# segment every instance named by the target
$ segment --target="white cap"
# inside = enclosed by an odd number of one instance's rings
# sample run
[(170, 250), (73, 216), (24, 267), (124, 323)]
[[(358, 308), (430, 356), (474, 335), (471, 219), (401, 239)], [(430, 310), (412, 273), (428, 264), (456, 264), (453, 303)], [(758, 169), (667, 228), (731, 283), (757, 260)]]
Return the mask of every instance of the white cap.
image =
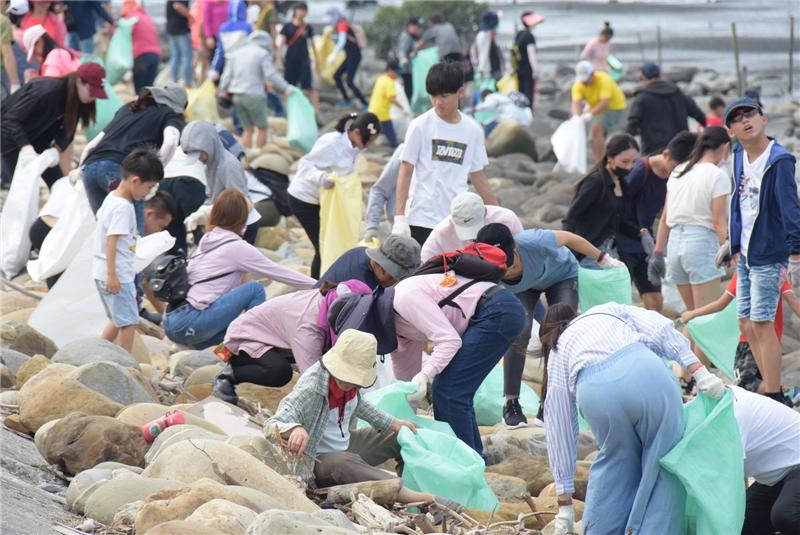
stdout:
[(477, 194), (470, 192), (465, 192), (455, 197), (451, 203), (451, 218), (458, 238), (463, 241), (474, 240), (480, 230), (485, 224), (485, 217), (486, 209), (482, 198)]
[(8, 14), (17, 15), (23, 15), (29, 12), (29, 7), (28, 0), (10, 0), (8, 5), (7, 12)]
[(42, 25), (37, 24), (26, 29), (23, 35), (23, 45), (27, 51), (27, 61), (30, 63), (35, 52), (35, 44), (47, 33), (45, 29)]
[(593, 73), (594, 69), (593, 65), (588, 61), (584, 60), (579, 62), (578, 62), (575, 68), (575, 81), (583, 83), (587, 82), (591, 77)]

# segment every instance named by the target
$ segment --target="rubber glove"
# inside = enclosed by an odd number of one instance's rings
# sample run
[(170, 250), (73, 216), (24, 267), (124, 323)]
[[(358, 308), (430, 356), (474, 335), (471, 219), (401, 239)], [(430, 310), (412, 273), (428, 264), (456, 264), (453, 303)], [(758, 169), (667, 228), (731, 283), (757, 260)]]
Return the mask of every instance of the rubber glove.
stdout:
[(720, 378), (710, 373), (705, 366), (703, 366), (696, 370), (692, 375), (696, 382), (699, 391), (714, 399), (719, 399), (724, 393), (725, 386)]
[(624, 263), (614, 258), (610, 254), (605, 254), (601, 260), (598, 264), (604, 269), (612, 269), (620, 267), (624, 267), (625, 265)]
[(394, 234), (407, 237), (411, 237), (410, 227), (408, 223), (405, 215), (396, 215), (394, 221), (391, 233)]
[(587, 123), (590, 122), (593, 116), (591, 112), (586, 112), (580, 115), (581, 120), (582, 120)]
[(42, 152), (40, 156), (47, 165), (47, 168), (51, 168), (57, 166), (60, 160), (60, 155), (59, 151), (55, 147), (51, 147)]
[(572, 505), (559, 505), (559, 511), (555, 518), (555, 535), (567, 535), (575, 533), (574, 509)]
[(790, 258), (788, 266), (787, 274), (792, 287), (796, 287), (800, 286), (800, 260), (791, 260)]
[(338, 54), (330, 53), (332, 54), (329, 54), (327, 59), (326, 62), (328, 66), (332, 66), (335, 62)]
[(203, 205), (196, 211), (185, 218), (184, 223), (188, 232), (192, 232), (200, 226), (204, 226), (208, 224), (209, 219), (212, 207), (211, 205)]
[(420, 372), (412, 378), (411, 383), (415, 385), (417, 389), (416, 391), (407, 395), (407, 400), (412, 401), (417, 401), (422, 400), (425, 396), (427, 392), (428, 384), (428, 377), (424, 373)]
[(645, 253), (648, 258), (652, 255), (655, 249), (655, 243), (653, 238), (649, 231), (645, 231), (640, 237), (640, 241)]
[(730, 248), (729, 241), (725, 241), (719, 248), (715, 256), (715, 265), (718, 267), (729, 266), (732, 258)]
[(652, 255), (648, 260), (648, 268), (647, 272), (649, 281), (653, 284), (657, 286), (661, 284), (661, 280), (666, 276), (666, 265), (664, 253), (659, 251), (654, 251)]
[(216, 81), (219, 79), (219, 74), (216, 70), (212, 69), (210, 70), (209, 70), (207, 74), (207, 78)]

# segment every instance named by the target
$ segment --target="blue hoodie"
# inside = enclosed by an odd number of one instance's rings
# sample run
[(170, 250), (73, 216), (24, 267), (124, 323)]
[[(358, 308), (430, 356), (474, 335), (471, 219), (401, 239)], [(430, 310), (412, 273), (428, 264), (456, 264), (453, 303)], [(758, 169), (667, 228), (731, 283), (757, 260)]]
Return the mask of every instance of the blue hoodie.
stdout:
[[(759, 208), (749, 242), (747, 262), (748, 266), (760, 266), (778, 263), (786, 263), (790, 254), (800, 254), (800, 206), (795, 178), (795, 157), (776, 141), (771, 150), (765, 170), (759, 194)], [(741, 246), (742, 218), (740, 208), (740, 191), (743, 168), (744, 149), (739, 145), (734, 152), (734, 181), (732, 190), (729, 229), (729, 236), (732, 254), (739, 253)]]
[(212, 69), (221, 75), (224, 69), (225, 63), (225, 54), (234, 50), (246, 42), (247, 37), (253, 30), (252, 26), (246, 19), (247, 5), (246, 0), (233, 0), (230, 4), (228, 18), (226, 22), (220, 26), (219, 37), (214, 55), (211, 63)]

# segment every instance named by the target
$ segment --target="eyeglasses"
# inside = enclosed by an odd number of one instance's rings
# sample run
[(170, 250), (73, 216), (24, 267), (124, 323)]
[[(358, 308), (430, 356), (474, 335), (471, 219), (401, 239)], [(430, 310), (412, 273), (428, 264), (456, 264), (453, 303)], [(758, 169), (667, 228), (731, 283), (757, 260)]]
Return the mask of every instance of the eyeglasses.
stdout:
[(750, 109), (746, 110), (743, 110), (737, 113), (730, 118), (729, 121), (730, 124), (735, 124), (740, 122), (747, 117), (748, 119), (753, 118), (758, 115), (760, 115), (760, 111), (757, 109)]

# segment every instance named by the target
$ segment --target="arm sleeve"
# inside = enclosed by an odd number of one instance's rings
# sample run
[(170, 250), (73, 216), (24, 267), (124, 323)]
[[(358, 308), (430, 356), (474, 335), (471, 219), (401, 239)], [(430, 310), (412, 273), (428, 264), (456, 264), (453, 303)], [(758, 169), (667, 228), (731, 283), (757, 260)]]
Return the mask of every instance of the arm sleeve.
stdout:
[(599, 197), (602, 185), (602, 181), (595, 176), (588, 179), (583, 183), (569, 207), (566, 215), (563, 221), (562, 229), (574, 232), (576, 227), (575, 223), (581, 219), (586, 211), (592, 206)]
[(555, 350), (550, 356), (548, 366), (548, 384), (544, 407), (548, 457), (558, 494), (574, 493), (574, 474), (576, 465), (579, 430), (577, 415), (576, 402), (568, 389), (568, 361)]
[(31, 144), (23, 126), (27, 121), (29, 115), (36, 113), (43, 108), (42, 101), (55, 97), (55, 95), (43, 94), (34, 91), (34, 86), (28, 86), (20, 89), (19, 92), (23, 93), (13, 106), (3, 105), (2, 118), (4, 130), (10, 132), (14, 141), (20, 148), (25, 146)]
[(623, 216), (619, 216), (619, 231), (631, 238), (638, 240), (640, 238), (639, 234), (642, 227), (640, 227), (629, 220)]
[(703, 126), (706, 126), (706, 115), (699, 107), (694, 100), (694, 99), (687, 95), (683, 95), (686, 100), (686, 106), (688, 115), (695, 119), (697, 122)]
[(369, 198), (365, 220), (367, 229), (377, 228), (384, 213), (390, 217), (394, 213), (388, 205), (395, 199), (397, 179), (399, 172), (400, 162), (399, 158), (392, 158), (384, 168), (378, 180), (370, 189)]
[(219, 85), (219, 90), (222, 92), (228, 92), (233, 77), (232, 73), (235, 60), (235, 55), (227, 62), (221, 74)]
[(273, 62), (268, 54), (265, 54), (261, 61), (261, 67), (264, 78), (272, 84), (278, 92), (283, 93), (288, 89), (288, 84), (281, 74), (275, 67)]
[(631, 106), (628, 118), (628, 121), (626, 129), (627, 133), (631, 135), (637, 135), (640, 131), (642, 119), (642, 97), (640, 96), (635, 98)]
[(335, 47), (331, 54), (336, 55), (343, 49), (346, 43), (347, 35), (346, 31), (339, 31), (337, 35), (337, 39)]
[(330, 138), (323, 136), (318, 139), (311, 151), (300, 160), (293, 181), (301, 181), (309, 183), (317, 188), (321, 187), (323, 180), (328, 177), (328, 173), (327, 168), (331, 167), (335, 162), (335, 155)]
[(780, 213), (789, 250), (791, 254), (800, 254), (800, 204), (798, 200), (797, 185), (795, 178), (795, 162), (790, 159), (781, 159), (774, 164), (776, 168), (775, 195)]
[(81, 155), (79, 163), (79, 167), (83, 165), (83, 163), (88, 156), (100, 142), (105, 137), (105, 131), (102, 131), (94, 137), (85, 147)]
[(688, 339), (675, 329), (673, 321), (656, 312), (625, 305), (617, 305), (610, 307), (609, 311), (620, 316), (634, 330), (639, 333), (641, 341), (655, 353), (678, 363), (684, 368), (699, 362), (698, 358), (693, 353)]
[(163, 132), (163, 142), (159, 150), (159, 159), (165, 167), (170, 160), (171, 160), (177, 148), (180, 138), (180, 132), (175, 126), (167, 126)]
[(729, 177), (723, 170), (716, 168), (715, 173), (712, 194), (712, 198), (716, 198), (722, 196), (731, 194), (731, 185)]
[(580, 55), (580, 60), (585, 60), (592, 61), (594, 54), (594, 40), (590, 40), (585, 46)]
[(314, 403), (308, 403), (309, 390), (305, 388), (298, 388), (299, 382), (294, 389), (281, 400), (274, 416), (268, 420), (266, 425), (277, 424), (278, 428), (281, 433), (288, 431), (295, 427), (305, 425), (307, 419), (304, 411), (304, 407), (315, 405)]
[(218, 73), (224, 68), (225, 56), (224, 50), (223, 48), (222, 39), (217, 39), (217, 43), (211, 63), (211, 68)]
[(378, 431), (382, 433), (389, 430), (390, 427), (394, 420), (390, 415), (378, 409), (371, 403), (366, 400), (359, 394), (358, 402), (355, 413), (357, 417), (365, 421)]
[(254, 246), (248, 246), (246, 250), (243, 248), (239, 261), (244, 269), (249, 272), (265, 276), (271, 279), (288, 285), (298, 289), (310, 289), (316, 284), (316, 280), (306, 276), (292, 269), (276, 263), (262, 255)]

